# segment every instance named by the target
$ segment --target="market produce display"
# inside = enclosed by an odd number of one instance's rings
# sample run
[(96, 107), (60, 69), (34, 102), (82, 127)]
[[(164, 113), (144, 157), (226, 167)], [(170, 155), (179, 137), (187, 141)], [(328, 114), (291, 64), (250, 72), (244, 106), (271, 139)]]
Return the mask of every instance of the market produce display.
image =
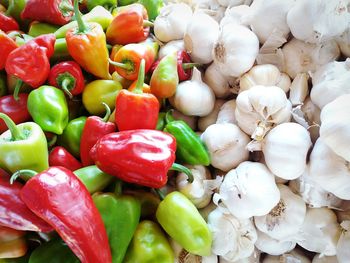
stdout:
[(0, 263), (196, 263), (271, 263), (275, 262), (328, 263), (350, 263), (350, 0), (24, 0), (0, 0)]

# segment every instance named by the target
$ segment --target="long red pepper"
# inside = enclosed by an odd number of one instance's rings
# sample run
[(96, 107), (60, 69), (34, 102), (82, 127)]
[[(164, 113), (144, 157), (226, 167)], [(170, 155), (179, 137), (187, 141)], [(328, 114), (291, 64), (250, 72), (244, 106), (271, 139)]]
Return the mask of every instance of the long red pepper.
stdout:
[(63, 147), (59, 146), (55, 146), (51, 151), (49, 155), (49, 166), (61, 166), (66, 168), (72, 171), (82, 168), (82, 164), (70, 153)]
[(6, 15), (4, 12), (0, 12), (0, 30), (2, 30), (6, 32), (15, 30), (19, 30), (19, 26), (15, 19), (11, 17)]
[(1, 45), (0, 54), (0, 70), (4, 69), (5, 68), (5, 64), (8, 56), (12, 51), (18, 47), (14, 40), (12, 39), (6, 34), (2, 31), (0, 29), (0, 47)]

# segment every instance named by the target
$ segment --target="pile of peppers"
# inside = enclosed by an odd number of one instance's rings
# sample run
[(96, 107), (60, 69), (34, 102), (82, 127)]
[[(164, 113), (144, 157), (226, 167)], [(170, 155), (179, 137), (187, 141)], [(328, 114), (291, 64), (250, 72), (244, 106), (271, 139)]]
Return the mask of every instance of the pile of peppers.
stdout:
[(174, 119), (171, 114), (172, 110), (167, 99), (174, 95), (178, 83), (190, 79), (192, 71), (185, 63), (191, 64), (189, 55), (183, 50), (158, 59), (159, 43), (152, 38), (152, 24), (163, 4), (162, 0), (33, 0), (0, 0), (0, 262), (28, 262), (32, 263), (69, 262), (97, 263), (146, 262), (174, 263), (174, 253), (169, 242), (170, 237), (189, 252), (201, 256), (211, 255), (212, 236), (205, 221), (193, 203), (183, 194), (175, 190), (165, 191), (175, 176), (174, 170), (188, 175), (188, 182), (194, 181), (191, 172), (185, 165), (210, 165), (210, 158), (205, 146), (199, 137), (184, 121)]

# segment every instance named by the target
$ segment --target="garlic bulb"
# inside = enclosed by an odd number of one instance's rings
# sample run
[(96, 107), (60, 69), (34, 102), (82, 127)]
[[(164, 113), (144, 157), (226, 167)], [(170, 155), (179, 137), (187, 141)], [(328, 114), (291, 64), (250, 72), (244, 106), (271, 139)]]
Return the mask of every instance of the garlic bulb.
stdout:
[(166, 5), (162, 7), (159, 14), (154, 22), (154, 31), (155, 35), (160, 41), (167, 42), (174, 40), (182, 39), (186, 29), (192, 17), (192, 9), (187, 5), (183, 3), (172, 4)]
[[(268, 214), (271, 209), (276, 206), (280, 199), (280, 192), (276, 185), (273, 174), (269, 171), (265, 165), (248, 161), (246, 161), (239, 164), (237, 168), (230, 171), (225, 175), (224, 180), (219, 189), (219, 193), (214, 194), (213, 201), (219, 205), (227, 208), (232, 214), (238, 218), (249, 218), (253, 216), (260, 216)], [(222, 200), (222, 205), (217, 203)]]
[[(193, 16), (191, 21), (188, 26), (184, 35), (185, 48), (189, 53), (193, 62), (205, 64), (210, 63), (213, 59), (212, 52), (214, 44), (218, 37), (219, 33), (219, 24), (212, 18), (208, 15), (203, 13), (195, 13)], [(205, 32), (205, 34), (202, 33)]]
[(305, 220), (302, 226), (299, 234), (297, 238), (298, 240), (297, 244), (307, 250), (314, 252), (320, 253), (327, 256), (332, 256), (336, 254), (336, 246), (341, 233), (340, 226), (337, 222), (336, 214), (332, 210), (325, 208), (308, 208), (306, 214)]
[(291, 104), (287, 98), (285, 92), (277, 86), (255, 86), (237, 95), (235, 115), (239, 126), (243, 131), (252, 136), (253, 139), (261, 140), (269, 129), (278, 124), (289, 121), (291, 117)]
[(164, 57), (169, 54), (172, 54), (179, 51), (184, 50), (185, 50), (184, 43), (185, 42), (181, 39), (182, 40), (175, 40), (171, 41), (160, 47), (158, 54), (158, 59), (162, 59)]
[(222, 263), (255, 263), (259, 262), (261, 253), (256, 248), (253, 253), (253, 254), (246, 258), (241, 259), (233, 261), (231, 261), (227, 260), (222, 257), (219, 257), (219, 262)]
[(175, 259), (174, 263), (218, 263), (218, 259), (216, 255), (214, 255), (203, 257), (196, 255), (192, 254), (187, 251), (182, 247), (174, 240), (170, 237), (170, 244), (174, 252), (175, 258)]
[(269, 64), (262, 65), (257, 65), (253, 67), (246, 73), (240, 78), (240, 92), (247, 90), (252, 87), (258, 85), (271, 86), (275, 86), (280, 87), (283, 91), (288, 92), (291, 85), (291, 81), (288, 75), (284, 73), (281, 73), (277, 67), (273, 65)]
[(200, 131), (205, 131), (205, 129), (216, 122), (221, 106), (225, 103), (225, 100), (217, 99), (215, 102), (214, 107), (210, 114), (204, 117), (200, 117), (198, 120), (198, 127)]
[(224, 103), (220, 109), (220, 111), (219, 111), (216, 123), (230, 123), (237, 124), (237, 121), (235, 116), (236, 102), (235, 98)]
[(349, 261), (350, 257), (350, 249), (349, 251), (350, 245), (350, 221), (344, 221), (341, 223), (342, 231), (342, 232), (337, 244), (337, 249), (336, 247), (337, 253), (337, 258), (339, 262), (340, 263), (345, 263)]
[(320, 254), (316, 254), (313, 259), (312, 262), (313, 263), (338, 263), (337, 257), (335, 256), (321, 256)]
[(312, 144), (309, 133), (304, 127), (296, 123), (283, 123), (273, 128), (266, 136), (262, 143), (262, 150), (264, 154), (266, 164), (273, 174), (284, 179), (291, 180), (300, 176), (304, 171), (306, 167), (306, 157), (309, 149)]
[(237, 94), (239, 89), (236, 84), (237, 80), (233, 77), (223, 75), (218, 66), (216, 63), (212, 63), (206, 70), (204, 76), (204, 82), (212, 89), (214, 93), (217, 98), (225, 98), (232, 94)]
[(339, 156), (335, 153), (320, 139), (318, 139), (315, 144), (311, 153), (309, 162), (310, 166), (309, 173), (311, 178), (318, 184), (327, 191), (342, 199), (350, 200), (350, 167), (349, 162)]
[(246, 0), (217, 0), (217, 1), (221, 6), (228, 7), (232, 7), (241, 5), (245, 4), (246, 5), (248, 1)]
[(251, 11), (249, 6), (247, 5), (237, 5), (239, 6), (234, 6), (226, 9), (224, 17), (221, 19), (220, 23), (220, 27), (222, 27), (227, 24), (234, 24), (248, 26), (248, 23), (247, 18), (249, 17), (250, 11)]
[(196, 130), (197, 128), (197, 117), (193, 116), (189, 116), (182, 113), (177, 110), (174, 110), (172, 113), (174, 119), (178, 120), (182, 120), (188, 124), (191, 128), (191, 129)]
[(259, 50), (259, 42), (255, 34), (246, 27), (244, 26), (233, 24), (225, 24), (221, 29), (217, 40), (214, 45), (213, 54), (214, 62), (218, 65), (219, 69), (223, 74), (228, 76), (239, 77), (250, 69), (253, 65)]
[(262, 216), (255, 216), (254, 221), (256, 226), (261, 232), (265, 233), (269, 236), (274, 239), (281, 240), (291, 240), (298, 232), (300, 228), (304, 221), (306, 213), (306, 207), (305, 203), (302, 198), (295, 194), (286, 186), (281, 184), (277, 186), (280, 190), (281, 198), (277, 205), (266, 215)]
[(258, 36), (260, 43), (264, 43), (268, 38), (274, 30), (281, 32), (284, 37), (288, 37), (288, 35), (290, 30), (287, 24), (287, 15), (288, 11), (292, 8), (295, 3), (295, 0), (286, 0), (282, 1), (278, 0), (255, 0), (250, 7), (252, 13), (250, 20), (250, 26), (255, 34)]
[(257, 230), (258, 237), (256, 242), (255, 245), (259, 250), (270, 255), (280, 255), (290, 251), (294, 249), (296, 245), (296, 242), (292, 241), (282, 241), (275, 239), (274, 239), (266, 234)]
[(294, 37), (300, 40), (311, 43), (320, 43), (331, 39), (342, 34), (349, 26), (350, 15), (349, 12), (349, 1), (347, 0), (328, 1), (320, 0), (298, 0), (291, 10), (288, 12), (287, 19), (287, 23)]
[(200, 1), (196, 1), (195, 10), (196, 13), (203, 13), (208, 15), (218, 22), (223, 18), (225, 11), (226, 8), (224, 6), (220, 5), (218, 1), (216, 0), (198, 0)]
[(290, 100), (292, 104), (293, 105), (299, 105), (303, 103), (306, 98), (308, 94), (308, 75), (305, 73), (298, 73), (294, 79), (290, 87), (289, 101)]
[(348, 28), (343, 34), (336, 39), (336, 40), (338, 44), (342, 54), (346, 57), (350, 57), (350, 29)]
[(191, 80), (184, 81), (179, 84), (173, 97), (169, 99), (170, 103), (179, 111), (186, 115), (195, 116), (205, 116), (209, 114), (213, 110), (215, 102), (215, 96), (213, 92), (208, 85), (203, 82), (201, 77), (201, 73), (198, 69), (194, 68)]
[(312, 72), (316, 71), (319, 67), (333, 61), (339, 57), (340, 53), (339, 49), (335, 41), (329, 41), (322, 44), (312, 44), (304, 42), (294, 38), (283, 46), (282, 50), (284, 58), (284, 70), (290, 77), (294, 79), (298, 73), (305, 73)]
[(311, 263), (311, 261), (309, 259), (300, 249), (296, 248), (295, 249), (291, 251), (280, 256), (275, 256), (267, 255), (262, 262), (263, 263)]
[(213, 237), (212, 252), (217, 255), (229, 261), (233, 261), (249, 257), (254, 251), (254, 244), (257, 239), (257, 236), (255, 228), (251, 221), (248, 219), (244, 219), (240, 220), (230, 214), (223, 213), (221, 209), (217, 208), (209, 214), (208, 219), (208, 226), (212, 233)]
[(249, 156), (249, 153), (246, 147), (250, 140), (248, 136), (239, 129), (239, 127), (234, 124), (228, 123), (223, 123), (219, 124), (217, 123), (209, 126), (204, 132), (201, 136), (202, 140), (207, 147), (210, 157), (212, 166), (219, 169), (223, 171), (228, 171), (234, 168), (239, 164), (244, 161), (248, 160)]

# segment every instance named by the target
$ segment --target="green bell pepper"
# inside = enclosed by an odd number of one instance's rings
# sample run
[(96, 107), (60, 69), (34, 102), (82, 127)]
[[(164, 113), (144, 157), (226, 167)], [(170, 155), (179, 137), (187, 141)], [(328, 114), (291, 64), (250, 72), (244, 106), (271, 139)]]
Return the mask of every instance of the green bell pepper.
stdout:
[(208, 152), (204, 144), (200, 138), (191, 128), (187, 123), (181, 120), (174, 120), (169, 111), (165, 118), (167, 123), (163, 131), (170, 133), (176, 138), (177, 146), (176, 153), (176, 157), (182, 162), (193, 165), (203, 165), (208, 166), (210, 163), (210, 157)]
[(5, 96), (8, 92), (6, 82), (7, 82), (7, 78), (5, 73), (1, 71), (0, 74), (0, 97)]
[(91, 166), (87, 166), (74, 171), (74, 173), (84, 184), (87, 188), (90, 194), (100, 191), (101, 191), (111, 183), (115, 178), (115, 177), (105, 173), (98, 168), (97, 166), (93, 165)]
[(132, 4), (137, 2), (139, 0), (119, 0), (118, 2), (120, 6), (124, 6)]
[(187, 197), (178, 191), (174, 191), (166, 196), (163, 201), (159, 204), (156, 214), (156, 217), (159, 223), (169, 236), (181, 245), (184, 249), (193, 254), (204, 256), (208, 256), (211, 254), (212, 236), (207, 224), (194, 205)]
[(57, 38), (54, 47), (54, 53), (52, 57), (51, 56), (51, 60), (56, 61), (61, 61), (70, 60), (72, 59), (70, 55), (68, 50), (67, 45), (65, 38), (59, 38), (58, 40)]
[(71, 250), (64, 242), (64, 241), (59, 238), (54, 238), (48, 242), (41, 245), (34, 250), (31, 254), (28, 263), (63, 263), (61, 262), (68, 263), (79, 263), (80, 261), (79, 260), (74, 254)]
[(0, 119), (3, 119), (9, 129), (9, 130), (0, 135), (0, 167), (12, 173), (22, 169), (30, 169), (40, 173), (49, 167), (48, 162), (48, 153), (46, 137), (40, 126), (32, 122), (28, 122), (17, 125), (4, 113), (0, 113)]
[(77, 118), (70, 121), (64, 130), (62, 134), (62, 135), (59, 136), (58, 140), (58, 144), (64, 147), (65, 148), (72, 154), (77, 158), (80, 158), (80, 145), (81, 137), (84, 126), (87, 119), (87, 117), (83, 116)]
[(138, 3), (142, 4), (146, 9), (148, 14), (149, 19), (150, 21), (154, 21), (159, 14), (160, 13), (160, 9), (164, 6), (164, 1), (162, 0), (138, 0)]
[(124, 263), (155, 263), (153, 262), (162, 263), (174, 263), (174, 254), (172, 249), (166, 237), (160, 228), (157, 224), (153, 222), (148, 220), (144, 220), (138, 225), (131, 243), (128, 249), (127, 253), (125, 257)]
[(59, 27), (59, 26), (54, 25), (46, 23), (38, 22), (34, 22), (32, 23), (31, 23), (29, 28), (28, 35), (33, 36), (31, 37), (36, 37), (43, 34), (47, 34), (56, 32)]
[(57, 88), (52, 86), (44, 85), (30, 92), (27, 104), (28, 110), (34, 121), (45, 131), (54, 133), (60, 135), (68, 124), (68, 107), (65, 95), (63, 91)]
[(86, 6), (89, 11), (90, 11), (97, 6), (102, 6), (109, 10), (109, 9), (118, 5), (118, 0), (86, 0)]

